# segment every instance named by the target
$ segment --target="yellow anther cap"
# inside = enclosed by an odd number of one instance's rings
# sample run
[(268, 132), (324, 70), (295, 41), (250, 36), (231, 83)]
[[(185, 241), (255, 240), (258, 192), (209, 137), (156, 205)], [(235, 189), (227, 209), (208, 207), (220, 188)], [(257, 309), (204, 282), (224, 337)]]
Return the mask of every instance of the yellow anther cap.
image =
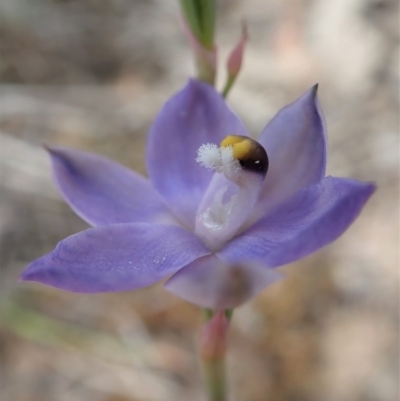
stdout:
[(269, 162), (267, 154), (263, 146), (256, 141), (248, 137), (235, 135), (229, 135), (220, 142), (220, 147), (223, 148), (231, 146), (233, 151), (233, 157), (238, 160), (242, 168), (250, 171), (260, 173), (265, 175), (267, 173)]

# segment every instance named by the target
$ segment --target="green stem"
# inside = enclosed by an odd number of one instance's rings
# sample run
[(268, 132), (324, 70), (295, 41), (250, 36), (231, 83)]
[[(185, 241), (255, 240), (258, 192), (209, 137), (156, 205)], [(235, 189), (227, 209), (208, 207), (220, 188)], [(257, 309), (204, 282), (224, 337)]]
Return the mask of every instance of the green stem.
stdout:
[(203, 373), (205, 386), (209, 401), (227, 401), (227, 390), (225, 368), (225, 360), (227, 345), (227, 339), (230, 320), (232, 317), (233, 310), (218, 311), (214, 311), (210, 309), (204, 309), (205, 324), (201, 332), (199, 353), (201, 365)]
[(195, 56), (195, 61), (197, 73), (197, 78), (201, 81), (205, 82), (213, 86), (214, 86), (215, 82), (215, 71), (213, 67), (208, 62), (208, 61), (203, 59), (202, 56), (196, 55)]
[[(216, 67), (214, 43), (216, 12), (216, 0), (180, 0), (181, 8), (186, 25), (190, 32), (190, 40), (195, 59), (195, 64), (197, 72), (197, 78), (202, 81), (214, 86), (215, 82)], [(193, 43), (192, 36), (195, 40), (195, 44)]]
[(223, 97), (226, 98), (232, 87), (236, 79), (236, 76), (228, 76), (227, 80), (221, 94), (222, 94)]
[(216, 4), (214, 0), (199, 0), (200, 16), (201, 20), (200, 22), (202, 30), (202, 42), (204, 46), (210, 50), (212, 50), (214, 46), (215, 23), (216, 21)]
[(208, 361), (203, 361), (202, 366), (204, 376), (205, 384), (207, 390), (209, 401), (227, 401), (227, 393), (225, 369), (225, 358), (221, 359)]

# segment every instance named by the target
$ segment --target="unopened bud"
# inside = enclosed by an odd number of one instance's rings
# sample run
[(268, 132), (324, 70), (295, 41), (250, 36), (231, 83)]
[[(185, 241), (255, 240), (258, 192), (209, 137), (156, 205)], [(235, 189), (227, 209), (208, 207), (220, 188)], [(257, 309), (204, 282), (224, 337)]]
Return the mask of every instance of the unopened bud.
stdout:
[(227, 66), (228, 73), (231, 78), (233, 78), (237, 76), (241, 68), (243, 60), (245, 45), (248, 38), (248, 34), (247, 27), (246, 23), (243, 23), (242, 32), (241, 37), (236, 45), (231, 52), (228, 59)]

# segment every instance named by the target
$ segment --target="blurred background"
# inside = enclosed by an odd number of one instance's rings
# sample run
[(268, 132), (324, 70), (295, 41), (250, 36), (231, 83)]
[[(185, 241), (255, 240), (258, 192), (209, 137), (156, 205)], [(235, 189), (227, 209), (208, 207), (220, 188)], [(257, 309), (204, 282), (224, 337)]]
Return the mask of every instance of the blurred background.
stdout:
[[(40, 144), (46, 142), (91, 150), (113, 158), (145, 174), (144, 153), (147, 130), (163, 102), (183, 85), (193, 71), (190, 51), (178, 25), (178, 0), (2, 0), (0, 6), (0, 138), (1, 190), (0, 223), (1, 258), (0, 401), (203, 401), (201, 378), (196, 357), (196, 338), (202, 320), (199, 310), (163, 290), (161, 285), (130, 293), (99, 295), (76, 295), (33, 283), (17, 283), (17, 278), (28, 262), (51, 250), (60, 239), (88, 227), (64, 204), (51, 181), (48, 159)], [(255, 137), (274, 114), (317, 82), (328, 126), (329, 144), (328, 174), (377, 182), (378, 189), (355, 224), (334, 244), (302, 261), (282, 268), (288, 279), (272, 286), (234, 313), (228, 362), (233, 401), (395, 401), (399, 399), (399, 307), (398, 303), (399, 189), (398, 33), (399, 7), (397, 0), (245, 0), (220, 0), (217, 34), (221, 68), (229, 51), (239, 37), (242, 18), (247, 20), (250, 36), (243, 71), (228, 100)], [(223, 72), (217, 84), (222, 88)]]

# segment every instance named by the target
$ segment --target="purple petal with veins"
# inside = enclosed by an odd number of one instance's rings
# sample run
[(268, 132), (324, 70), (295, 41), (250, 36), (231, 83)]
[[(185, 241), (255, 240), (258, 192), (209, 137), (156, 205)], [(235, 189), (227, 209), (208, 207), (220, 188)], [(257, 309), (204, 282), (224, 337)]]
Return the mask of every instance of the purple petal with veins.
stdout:
[(301, 189), (318, 182), (325, 176), (326, 154), (326, 138), (324, 120), (317, 98), (317, 84), (301, 97), (281, 110), (262, 131), (258, 139), (260, 143), (266, 150), (269, 156), (270, 164), (267, 177), (253, 218), (253, 222), (279, 203)]
[(375, 185), (368, 183), (363, 183), (355, 180), (327, 177), (316, 185), (303, 189), (268, 213), (253, 226), (230, 242), (219, 254), (220, 258), (233, 264), (237, 260), (257, 260), (271, 267), (275, 267), (292, 262), (308, 255), (338, 238), (357, 217), (365, 204), (375, 190)]
[(30, 264), (21, 276), (22, 280), (36, 281), (59, 288), (75, 292), (91, 293), (132, 290), (150, 285), (174, 273), (197, 258), (208, 254), (209, 252), (194, 235), (177, 226), (141, 224), (119, 224), (92, 228), (66, 238), (58, 244), (54, 251), (44, 256)]
[(131, 170), (104, 157), (87, 152), (58, 147), (46, 147), (51, 157), (54, 178), (65, 200), (80, 217), (93, 226), (134, 222), (154, 222), (173, 221), (171, 213), (163, 203), (162, 199), (151, 185), (148, 180)]

